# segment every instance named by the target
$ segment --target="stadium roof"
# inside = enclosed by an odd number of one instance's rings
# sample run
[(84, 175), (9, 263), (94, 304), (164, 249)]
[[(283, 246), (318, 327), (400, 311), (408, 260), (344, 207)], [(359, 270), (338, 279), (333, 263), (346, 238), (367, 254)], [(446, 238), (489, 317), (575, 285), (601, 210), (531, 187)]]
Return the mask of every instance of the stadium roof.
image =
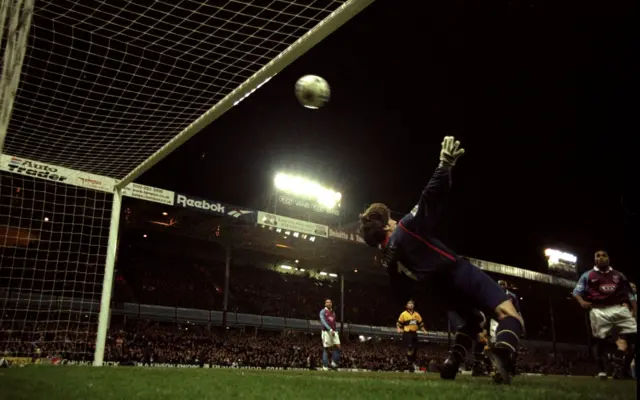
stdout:
[[(124, 204), (126, 216), (124, 226), (145, 231), (161, 232), (201, 241), (204, 240), (216, 243), (223, 247), (229, 245), (235, 250), (241, 250), (240, 255), (245, 258), (249, 252), (256, 255), (256, 260), (276, 262), (299, 260), (304, 261), (306, 268), (321, 271), (339, 273), (351, 272), (356, 269), (362, 272), (387, 275), (385, 271), (376, 260), (377, 251), (350, 239), (330, 238), (317, 237), (314, 241), (298, 238), (255, 223), (253, 214), (245, 214), (246, 218), (230, 218), (224, 214), (203, 213), (201, 210), (176, 207), (169, 208), (165, 205), (131, 198)], [(468, 258), (474, 265), (496, 276), (516, 281), (518, 286), (529, 285), (534, 282), (568, 288), (573, 288), (575, 281), (537, 272), (483, 260)]]
[(248, 220), (236, 219), (204, 213), (190, 209), (178, 208), (170, 208), (170, 215), (161, 215), (166, 206), (134, 199), (130, 199), (125, 205), (125, 210), (131, 210), (125, 219), (123, 228), (132, 228), (147, 232), (160, 232), (192, 239), (213, 242), (221, 246), (229, 245), (241, 255), (249, 252), (262, 254), (262, 258), (277, 261), (298, 259), (305, 264), (306, 268), (338, 273), (359, 269), (382, 274), (387, 274), (374, 260), (377, 250), (345, 240), (320, 238), (313, 241), (296, 238), (292, 236), (285, 238), (283, 234), (258, 225)]
[[(19, 84), (6, 137), (0, 126), (0, 149), (2, 153), (114, 178), (132, 180), (218, 117), (368, 5), (374, 0), (277, 0), (266, 2), (235, 0), (216, 2), (159, 0), (148, 2), (111, 2), (103, 0), (90, 0), (79, 2), (37, 2), (30, 25), (28, 11), (8, 24), (6, 57), (11, 57), (15, 63), (4, 71), (11, 86)], [(20, 74), (20, 61), (26, 46), (26, 53)], [(4, 97), (3, 102), (6, 111), (11, 99)], [(19, 14), (19, 7), (13, 7), (9, 12)]]

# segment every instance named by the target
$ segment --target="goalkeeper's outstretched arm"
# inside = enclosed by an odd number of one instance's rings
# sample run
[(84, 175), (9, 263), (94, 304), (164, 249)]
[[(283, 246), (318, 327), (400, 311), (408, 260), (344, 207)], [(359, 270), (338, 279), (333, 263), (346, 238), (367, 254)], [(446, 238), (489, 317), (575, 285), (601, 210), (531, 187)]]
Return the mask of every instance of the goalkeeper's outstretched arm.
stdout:
[(464, 154), (464, 149), (460, 148), (460, 142), (451, 137), (444, 137), (440, 154), (440, 162), (427, 185), (422, 192), (418, 204), (411, 212), (415, 218), (417, 223), (414, 229), (418, 231), (425, 229), (430, 230), (435, 224), (451, 186), (451, 169), (455, 165), (458, 158)]

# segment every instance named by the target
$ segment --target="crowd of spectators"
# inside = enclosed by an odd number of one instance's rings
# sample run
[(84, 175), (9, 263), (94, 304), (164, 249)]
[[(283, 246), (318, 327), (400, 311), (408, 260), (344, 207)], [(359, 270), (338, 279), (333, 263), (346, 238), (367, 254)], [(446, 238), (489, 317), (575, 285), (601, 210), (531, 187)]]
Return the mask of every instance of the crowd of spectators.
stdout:
[(30, 357), (35, 356), (50, 357), (63, 354), (73, 359), (84, 360), (92, 359), (95, 348), (97, 319), (86, 314), (64, 313), (57, 314), (35, 313), (18, 313), (12, 314), (12, 318), (3, 319), (0, 323), (0, 356), (23, 357)]
[[(289, 331), (267, 331), (250, 328), (242, 329), (227, 329), (191, 324), (162, 323), (157, 321), (120, 319), (112, 322), (107, 338), (104, 360), (125, 364), (165, 364), (203, 366), (273, 368), (311, 368), (319, 366), (321, 355), (320, 334)], [(64, 322), (31, 322), (27, 320), (0, 326), (0, 342), (3, 346), (3, 356), (22, 357), (55, 358), (91, 362), (95, 348), (95, 319), (68, 316)], [(343, 338), (341, 367), (351, 369), (362, 369), (380, 371), (396, 371), (406, 369), (405, 345), (399, 340), (348, 336)], [(548, 350), (521, 349), (518, 366), (519, 372), (536, 373), (550, 373), (572, 375), (588, 375), (594, 373), (594, 363), (578, 352), (559, 352), (556, 357)], [(446, 357), (447, 344), (421, 343), (417, 364), (424, 370), (435, 371)], [(471, 360), (465, 367), (470, 371), (472, 367)]]
[[(321, 355), (320, 335), (288, 331), (238, 330), (210, 329), (203, 326), (188, 324), (179, 325), (165, 324), (149, 321), (131, 321), (126, 324), (115, 324), (111, 327), (105, 359), (115, 361), (146, 363), (212, 365), (229, 367), (288, 368), (311, 368), (318, 365)], [(406, 369), (406, 346), (400, 340), (347, 337), (343, 341), (341, 363), (341, 368), (386, 371), (396, 371)], [(590, 374), (594, 372), (593, 363), (577, 352), (560, 352), (556, 358), (547, 350), (532, 350), (522, 349), (518, 363), (520, 372), (535, 373)], [(448, 349), (446, 344), (422, 343), (417, 363), (424, 369), (433, 370), (444, 361)], [(471, 370), (471, 363), (466, 367)]]

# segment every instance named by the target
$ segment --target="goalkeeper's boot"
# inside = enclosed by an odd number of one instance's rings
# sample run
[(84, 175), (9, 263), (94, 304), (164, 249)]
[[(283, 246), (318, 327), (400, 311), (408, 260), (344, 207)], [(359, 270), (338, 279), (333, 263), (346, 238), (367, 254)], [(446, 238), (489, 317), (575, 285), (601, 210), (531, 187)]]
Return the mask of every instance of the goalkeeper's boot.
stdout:
[(463, 359), (459, 352), (455, 351), (451, 351), (449, 355), (440, 369), (440, 373), (441, 379), (448, 380), (454, 380), (460, 368)]
[(485, 355), (489, 360), (493, 370), (491, 373), (494, 382), (501, 384), (511, 384), (513, 377), (513, 372), (515, 368), (513, 364), (513, 358), (512, 351), (506, 348), (492, 346), (487, 350), (485, 351)]

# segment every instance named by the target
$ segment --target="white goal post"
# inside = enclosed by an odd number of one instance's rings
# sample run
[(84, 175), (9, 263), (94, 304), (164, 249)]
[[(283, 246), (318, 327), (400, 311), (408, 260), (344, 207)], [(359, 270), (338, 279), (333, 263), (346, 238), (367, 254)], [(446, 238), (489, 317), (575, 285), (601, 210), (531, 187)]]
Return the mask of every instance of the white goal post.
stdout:
[[(159, 0), (145, 4), (99, 0), (65, 3), (54, 0), (9, 0), (0, 2), (0, 41), (3, 61), (0, 89), (0, 304), (8, 334), (0, 337), (0, 351), (15, 350), (15, 337), (29, 337), (35, 347), (51, 342), (68, 352), (87, 355), (90, 342), (96, 346), (91, 357), (95, 366), (103, 364), (109, 321), (112, 288), (123, 193), (131, 195), (133, 181), (374, 1), (370, 0), (271, 0), (265, 3), (248, 0), (201, 1), (191, 0)], [(55, 300), (60, 292), (65, 293), (64, 301)]]

